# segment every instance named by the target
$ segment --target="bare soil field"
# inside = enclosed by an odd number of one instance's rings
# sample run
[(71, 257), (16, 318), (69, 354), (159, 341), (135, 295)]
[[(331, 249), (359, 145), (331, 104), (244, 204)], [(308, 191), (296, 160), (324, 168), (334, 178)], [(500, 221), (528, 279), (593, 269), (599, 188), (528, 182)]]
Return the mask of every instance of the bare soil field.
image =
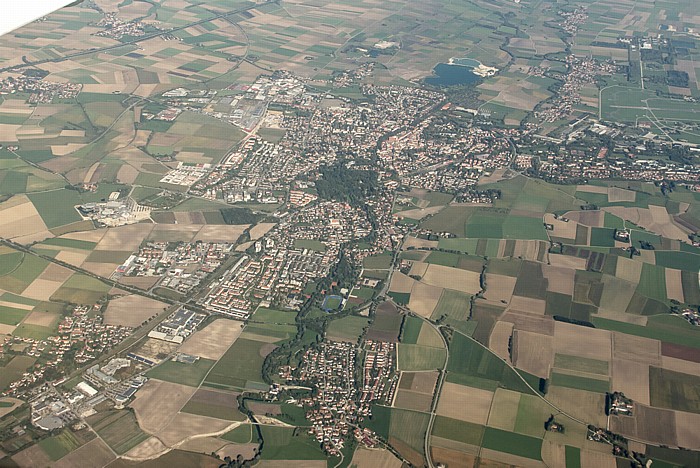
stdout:
[(446, 206), (434, 206), (427, 208), (421, 208), (408, 210), (397, 213), (398, 216), (402, 217), (406, 217), (411, 219), (420, 220), (430, 215), (436, 214), (443, 210)]
[(629, 190), (616, 187), (608, 187), (608, 203), (625, 202), (634, 202), (636, 199), (636, 192)]
[(399, 389), (397, 392), (393, 407), (425, 412), (430, 411), (432, 399), (432, 395), (407, 390)]
[(444, 382), (437, 408), (437, 414), (451, 418), (483, 425), (488, 421), (492, 400), (494, 396), (493, 392), (489, 391), (460, 385), (448, 382)]
[(617, 332), (613, 332), (612, 336), (613, 348), (613, 355), (615, 359), (633, 361), (658, 366), (661, 362), (661, 343), (657, 340)]
[(39, 277), (40, 279), (51, 281), (65, 282), (72, 273), (72, 271), (66, 268), (59, 265), (53, 263), (49, 263), (45, 269)]
[(162, 277), (158, 276), (154, 276), (152, 277), (121, 277), (118, 282), (121, 284), (133, 286), (143, 289), (147, 290), (154, 286), (158, 281)]
[(637, 284), (641, 276), (642, 263), (629, 259), (625, 257), (618, 257), (617, 262), (616, 268), (616, 272), (615, 276), (621, 279)]
[(51, 460), (39, 445), (33, 445), (28, 448), (23, 450), (12, 456), (12, 460), (20, 467), (47, 467), (51, 464)]
[(566, 467), (566, 455), (565, 446), (548, 440), (544, 440), (542, 446), (542, 459), (547, 465), (552, 467), (557, 466)]
[(80, 266), (84, 269), (99, 276), (108, 277), (115, 271), (119, 264), (115, 263), (109, 263), (85, 262)]
[(180, 241), (187, 242), (191, 242), (201, 228), (202, 225), (156, 224), (150, 233), (147, 238), (149, 240), (163, 242), (175, 242)]
[(486, 290), (484, 296), (485, 299), (493, 302), (499, 302), (503, 301), (510, 302), (517, 279), (517, 277), (512, 277), (503, 275), (491, 274), (487, 272), (486, 275)]
[(250, 229), (249, 233), (251, 240), (256, 240), (262, 237), (273, 228), (277, 224), (273, 223), (259, 223)]
[[(239, 454), (245, 459), (252, 459), (255, 455), (255, 449), (259, 448), (259, 443), (248, 443), (244, 444), (228, 444), (221, 448), (216, 454), (222, 459), (228, 456), (235, 460)], [(316, 466), (316, 461), (308, 461), (310, 467)], [(285, 464), (285, 467), (294, 465), (297, 461), (291, 461), (289, 465)], [(261, 461), (257, 466), (260, 466)]]
[(203, 225), (192, 241), (215, 242), (224, 242), (235, 243), (249, 226), (250, 225)]
[(512, 311), (508, 310), (499, 319), (499, 321), (503, 321), (510, 322), (514, 324), (515, 329), (539, 333), (551, 336), (554, 334), (555, 321), (551, 317), (526, 313), (521, 311)]
[(411, 268), (409, 272), (409, 275), (414, 275), (422, 277), (425, 273), (426, 272), (429, 265), (430, 264), (420, 261), (413, 261)]
[(44, 301), (48, 301), (53, 294), (60, 288), (64, 281), (50, 281), (38, 278), (31, 283), (22, 293), (23, 295), (30, 298)]
[(507, 453), (484, 448), (480, 452), (481, 457), (501, 463), (507, 466), (516, 466), (524, 468), (545, 468), (544, 462)]
[(551, 386), (545, 398), (565, 412), (575, 417), (589, 422), (597, 426), (602, 427), (606, 425), (606, 416), (603, 410), (605, 403), (605, 397), (603, 394), (595, 393), (577, 389), (565, 388), (555, 386)]
[(674, 357), (676, 358), (700, 363), (700, 351), (696, 348), (691, 348), (686, 346), (669, 343), (661, 343), (661, 351), (664, 356)]
[(208, 325), (203, 329), (196, 332), (182, 345), (179, 351), (184, 353), (196, 355), (208, 359), (217, 360), (221, 358), (224, 354), (237, 339), (243, 330), (242, 326), (242, 322), (222, 318), (216, 320)]
[(432, 314), (439, 301), (443, 290), (442, 288), (421, 282), (415, 282), (412, 289), (408, 307), (417, 314), (423, 317), (429, 318)]
[(56, 260), (62, 261), (74, 266), (81, 266), (88, 256), (90, 252), (84, 251), (79, 252), (75, 251), (62, 250), (55, 256)]
[(555, 219), (553, 214), (547, 212), (544, 216), (544, 223), (550, 224), (555, 228), (551, 231), (551, 235), (557, 237), (573, 240), (576, 238), (576, 230), (578, 223), (571, 220), (567, 222), (563, 221), (560, 219)]
[[(433, 393), (437, 380), (439, 374), (435, 371), (431, 371), (429, 372), (402, 372), (401, 379), (399, 386), (406, 389), (422, 393), (431, 394)], [(407, 383), (410, 379), (410, 385)]]
[(219, 451), (221, 449), (228, 443), (221, 439), (214, 437), (203, 437), (186, 441), (177, 447), (178, 449), (183, 450), (200, 453), (204, 453), (208, 454)]
[(402, 462), (389, 451), (384, 449), (369, 449), (361, 446), (356, 449), (350, 465), (355, 465), (359, 467), (388, 468), (401, 468)]
[(33, 311), (25, 318), (23, 322), (24, 324), (35, 325), (51, 328), (60, 320), (60, 315), (54, 313), (38, 311)]
[(581, 468), (616, 468), (617, 466), (616, 458), (612, 455), (607, 453), (598, 452), (590, 450), (581, 450), (580, 455)]
[(670, 299), (675, 299), (681, 303), (685, 302), (682, 283), (681, 274), (681, 270), (666, 268), (665, 271), (666, 281), (667, 297)]
[(672, 357), (666, 356), (661, 356), (661, 366), (665, 369), (692, 375), (700, 376), (700, 363), (688, 360), (680, 359)]
[(406, 250), (411, 247), (418, 248), (438, 248), (438, 241), (431, 241), (410, 236), (409, 236), (403, 245), (403, 249)]
[(700, 449), (700, 432), (697, 430), (700, 425), (700, 415), (698, 414), (676, 411), (675, 414), (677, 443), (679, 446), (687, 448), (691, 450), (696, 450)]
[(509, 344), (510, 337), (513, 333), (513, 324), (509, 322), (497, 321), (491, 333), (488, 345), (491, 350), (501, 358), (510, 361)]
[(136, 251), (144, 239), (150, 234), (154, 227), (152, 224), (134, 224), (109, 229), (102, 238), (95, 249), (96, 250), (131, 251)]
[(476, 457), (474, 455), (470, 455), (457, 451), (434, 446), (430, 448), (433, 462), (440, 463), (451, 468), (471, 468), (474, 466)]
[(645, 405), (650, 405), (649, 382), (649, 364), (625, 360), (614, 359), (612, 363), (612, 388), (616, 391), (620, 391), (633, 400)]
[(612, 352), (612, 345), (611, 332), (592, 328), (583, 327), (562, 322), (555, 322), (554, 327), (554, 352), (562, 354), (566, 354), (608, 361), (610, 360)]
[(126, 454), (126, 456), (136, 459), (143, 460), (148, 460), (157, 457), (169, 449), (156, 437), (151, 437), (130, 450)]
[(673, 446), (677, 445), (675, 412), (671, 410), (650, 407), (645, 405), (635, 404), (635, 409), (637, 424), (637, 435), (640, 439), (661, 444)]
[(47, 237), (52, 237), (37, 210), (28, 198), (24, 195), (16, 195), (6, 202), (0, 205), (0, 236), (8, 239), (35, 234), (48, 233)]
[(10, 335), (13, 333), (16, 328), (16, 326), (8, 325), (4, 324), (0, 324), (0, 335)]
[(557, 267), (543, 264), (542, 267), (543, 276), (548, 279), (548, 286), (547, 290), (553, 292), (569, 295), (573, 295), (574, 290), (575, 276), (576, 270), (569, 268)]
[(515, 330), (513, 336), (513, 345), (514, 349), (513, 358), (513, 365), (520, 369), (543, 378), (547, 378), (554, 361), (554, 340), (552, 336), (520, 330)]
[[(189, 437), (201, 434), (206, 434), (221, 431), (232, 425), (231, 421), (225, 421), (221, 419), (211, 418), (204, 416), (199, 416), (192, 414), (178, 413), (158, 435), (165, 445), (171, 447), (181, 442)], [(234, 427), (239, 423), (233, 423)]]
[(135, 399), (130, 405), (135, 411), (140, 427), (148, 433), (161, 435), (161, 431), (166, 427), (195, 392), (197, 388), (151, 379), (136, 393)]
[(54, 468), (72, 468), (78, 466), (102, 467), (105, 466), (116, 458), (112, 451), (101, 439), (98, 438), (93, 440), (62, 458), (51, 466)]
[(570, 269), (579, 270), (586, 270), (587, 260), (583, 258), (557, 254), (550, 254), (549, 257), (551, 265), (557, 267), (562, 267)]
[(509, 309), (526, 312), (534, 314), (544, 315), (545, 311), (546, 303), (544, 300), (519, 296), (513, 296), (510, 303)]
[(169, 306), (162, 302), (141, 296), (135, 295), (127, 295), (110, 301), (104, 314), (104, 320), (106, 324), (136, 327), (140, 325), (151, 316), (156, 315)]
[(399, 272), (395, 272), (392, 276), (389, 290), (393, 292), (402, 293), (411, 293), (415, 282), (415, 280)]
[[(604, 219), (604, 212), (597, 210), (581, 211), (568, 212), (565, 216), (571, 220), (575, 221), (580, 224), (591, 227), (602, 227)], [(606, 191), (603, 193), (607, 193), (607, 188), (602, 188)]]
[(436, 286), (455, 290), (471, 294), (477, 293), (480, 289), (480, 274), (475, 272), (448, 267), (440, 265), (431, 264), (428, 268), (422, 282)]

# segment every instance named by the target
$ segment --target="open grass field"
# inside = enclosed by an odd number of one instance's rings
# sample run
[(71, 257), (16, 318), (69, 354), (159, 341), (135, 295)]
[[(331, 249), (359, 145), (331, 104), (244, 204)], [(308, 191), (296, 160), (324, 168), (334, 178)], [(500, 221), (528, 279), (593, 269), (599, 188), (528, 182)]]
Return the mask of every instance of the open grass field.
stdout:
[(148, 437), (139, 427), (133, 412), (128, 410), (112, 410), (105, 412), (96, 414), (88, 418), (88, 422), (91, 426), (110, 447), (118, 454), (123, 454), (147, 439)]
[(51, 460), (56, 461), (60, 459), (77, 448), (82, 444), (70, 430), (64, 430), (57, 435), (41, 440), (38, 445), (44, 450)]
[(560, 373), (561, 372), (551, 372), (551, 385), (584, 390), (592, 392), (603, 393), (610, 391), (610, 381), (607, 379), (597, 379), (576, 375)]
[(398, 343), (398, 354), (397, 365), (400, 370), (405, 371), (417, 371), (442, 369), (447, 355), (446, 350), (441, 348), (429, 347), (417, 345), (411, 345)]
[(367, 318), (356, 316), (347, 316), (330, 322), (327, 331), (327, 337), (332, 340), (356, 343), (363, 332), (363, 330), (370, 324)]
[(199, 386), (206, 375), (215, 363), (215, 361), (200, 358), (193, 364), (172, 361), (167, 361), (147, 372), (147, 377), (185, 385), (195, 387)]
[(261, 453), (261, 460), (320, 460), (326, 458), (318, 445), (302, 430), (297, 436), (295, 428), (291, 427), (261, 426), (262, 437), (264, 442), (264, 447)]

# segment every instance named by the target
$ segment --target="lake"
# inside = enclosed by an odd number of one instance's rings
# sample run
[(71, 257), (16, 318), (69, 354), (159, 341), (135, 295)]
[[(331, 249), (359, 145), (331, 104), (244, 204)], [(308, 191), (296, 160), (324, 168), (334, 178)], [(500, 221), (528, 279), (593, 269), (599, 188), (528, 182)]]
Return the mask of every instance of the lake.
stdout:
[(450, 86), (472, 84), (477, 82), (482, 78), (472, 72), (473, 66), (478, 66), (479, 62), (468, 59), (458, 59), (460, 62), (469, 60), (475, 64), (471, 67), (471, 63), (461, 63), (457, 65), (442, 63), (438, 64), (433, 70), (433, 76), (425, 78), (425, 83), (434, 86)]

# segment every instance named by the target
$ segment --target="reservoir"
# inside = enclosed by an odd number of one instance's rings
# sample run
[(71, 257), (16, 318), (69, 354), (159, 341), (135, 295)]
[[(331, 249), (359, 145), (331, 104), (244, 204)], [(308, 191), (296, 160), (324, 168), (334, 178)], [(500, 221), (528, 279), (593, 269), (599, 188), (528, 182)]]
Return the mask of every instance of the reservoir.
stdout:
[(457, 59), (461, 62), (463, 60), (473, 62), (474, 65), (466, 63), (453, 64), (439, 63), (433, 70), (433, 76), (425, 78), (425, 83), (434, 86), (449, 86), (473, 84), (480, 80), (481, 77), (473, 73), (472, 69), (480, 63), (468, 59)]

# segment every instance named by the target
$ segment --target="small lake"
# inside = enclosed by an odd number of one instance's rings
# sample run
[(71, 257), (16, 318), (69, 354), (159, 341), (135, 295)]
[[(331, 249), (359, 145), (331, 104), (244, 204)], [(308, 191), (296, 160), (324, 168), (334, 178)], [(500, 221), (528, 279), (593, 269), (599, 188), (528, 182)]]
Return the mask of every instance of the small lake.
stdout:
[(466, 85), (475, 83), (482, 78), (472, 72), (473, 67), (478, 66), (480, 62), (470, 59), (456, 59), (452, 61), (460, 64), (453, 64), (439, 63), (433, 70), (433, 76), (425, 78), (425, 83), (434, 86), (445, 86)]

